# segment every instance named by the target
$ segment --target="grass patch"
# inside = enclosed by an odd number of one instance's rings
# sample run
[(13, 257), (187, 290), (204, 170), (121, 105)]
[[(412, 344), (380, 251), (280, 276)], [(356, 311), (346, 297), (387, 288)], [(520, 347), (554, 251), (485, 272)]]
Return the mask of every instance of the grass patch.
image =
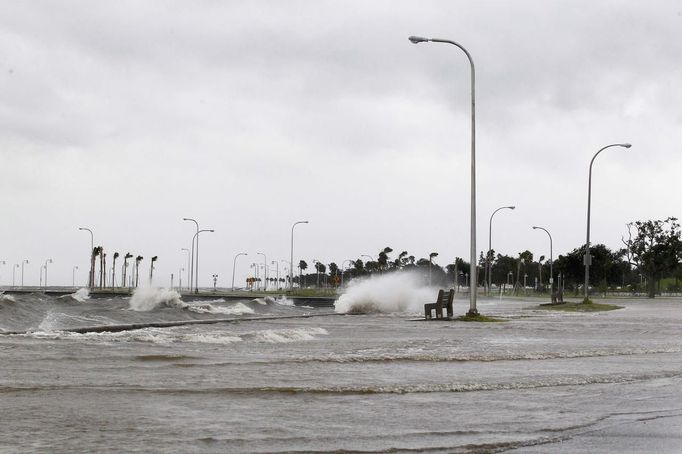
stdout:
[(582, 302), (578, 303), (545, 304), (538, 305), (540, 309), (570, 312), (598, 312), (622, 309), (622, 307), (610, 304), (587, 302), (588, 303)]
[(491, 323), (506, 322), (506, 320), (490, 317), (478, 314), (474, 315), (470, 314), (467, 314), (462, 316), (457, 317), (453, 320), (459, 321), (470, 322), (478, 322)]

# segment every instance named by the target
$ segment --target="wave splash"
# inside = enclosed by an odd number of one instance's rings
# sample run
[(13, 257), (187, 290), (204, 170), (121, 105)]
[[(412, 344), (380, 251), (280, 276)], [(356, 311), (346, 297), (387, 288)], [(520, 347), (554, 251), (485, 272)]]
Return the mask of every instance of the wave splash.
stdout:
[(415, 273), (405, 272), (394, 272), (378, 276), (373, 276), (367, 279), (353, 280), (344, 294), (339, 297), (335, 304), (335, 313), (347, 313), (351, 312), (360, 313), (423, 313), (423, 304), (434, 301), (438, 291), (423, 284), (423, 277)]
[(84, 303), (91, 298), (90, 297), (89, 289), (85, 288), (79, 288), (75, 293), (67, 295), (58, 298), (70, 298), (80, 303)]
[(177, 291), (160, 288), (146, 287), (138, 287), (134, 292), (129, 303), (129, 308), (134, 311), (143, 312), (147, 312), (161, 306), (179, 308), (184, 308), (188, 305), (181, 300), (181, 296)]
[(166, 307), (186, 310), (197, 313), (203, 313), (232, 315), (253, 314), (255, 310), (241, 303), (228, 307), (222, 306), (216, 306), (210, 303), (224, 303), (225, 299), (216, 299), (209, 302), (188, 304), (182, 301), (179, 293), (175, 291), (161, 288), (144, 287), (140, 287), (135, 290), (129, 302), (129, 309), (134, 311), (143, 312), (148, 312), (160, 307)]
[(7, 295), (3, 293), (0, 293), (0, 302), (6, 302), (15, 303), (16, 301), (16, 299), (11, 295)]
[(168, 345), (176, 343), (229, 344), (244, 342), (276, 344), (312, 341), (329, 334), (326, 329), (319, 327), (303, 327), (299, 328), (272, 329), (242, 332), (222, 331), (190, 332), (161, 328), (145, 328), (138, 330), (113, 333), (106, 332), (100, 333), (74, 333), (44, 329), (20, 335), (42, 339), (66, 339), (81, 340), (85, 339), (106, 342), (143, 342), (164, 345)]

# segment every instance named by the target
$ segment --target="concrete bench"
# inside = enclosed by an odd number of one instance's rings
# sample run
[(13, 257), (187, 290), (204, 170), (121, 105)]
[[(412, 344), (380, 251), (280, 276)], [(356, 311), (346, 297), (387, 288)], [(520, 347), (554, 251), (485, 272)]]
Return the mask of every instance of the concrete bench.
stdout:
[(428, 320), (432, 319), (432, 311), (435, 310), (436, 315), (435, 319), (445, 319), (443, 309), (446, 308), (447, 318), (449, 319), (453, 317), (453, 309), (454, 289), (451, 289), (447, 294), (442, 288), (439, 292), (435, 303), (429, 303), (424, 305), (425, 318)]

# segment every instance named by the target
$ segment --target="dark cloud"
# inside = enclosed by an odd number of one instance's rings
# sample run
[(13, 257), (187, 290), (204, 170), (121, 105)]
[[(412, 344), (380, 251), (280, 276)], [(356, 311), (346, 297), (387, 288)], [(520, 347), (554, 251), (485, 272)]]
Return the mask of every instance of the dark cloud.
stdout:
[[(536, 1), (404, 1), (342, 2), (335, 1), (121, 2), (93, 5), (88, 2), (9, 2), (0, 10), (0, 146), (3, 168), (0, 180), (0, 204), (11, 223), (0, 225), (0, 237), (18, 240), (0, 244), (0, 261), (54, 256), (54, 279), (70, 282), (71, 263), (87, 268), (81, 224), (92, 226), (104, 247), (160, 256), (159, 276), (166, 276), (180, 267), (192, 229), (179, 220), (192, 215), (218, 231), (207, 243), (203, 269), (228, 275), (232, 254), (240, 250), (267, 250), (269, 258), (286, 259), (290, 222), (310, 217), (298, 247), (303, 257), (336, 262), (390, 246), (421, 256), (437, 249), (444, 261), (468, 254), (469, 70), (465, 55), (450, 45), (408, 43), (407, 36), (414, 34), (453, 39), (470, 49), (477, 66), (479, 233), (483, 239), (488, 214), (499, 205), (514, 203), (520, 208), (500, 221), (496, 249), (511, 253), (525, 247), (546, 247), (528, 226), (543, 223), (554, 230), (558, 252), (582, 242), (587, 164), (595, 151), (608, 142), (632, 141), (632, 150), (600, 156), (595, 181), (594, 239), (616, 247), (622, 225), (629, 220), (677, 214), (669, 201), (681, 199), (676, 173), (682, 166), (680, 155), (682, 22), (680, 1)], [(444, 211), (448, 229), (435, 229), (430, 219)], [(0, 284), (6, 283), (6, 271), (0, 270)]]

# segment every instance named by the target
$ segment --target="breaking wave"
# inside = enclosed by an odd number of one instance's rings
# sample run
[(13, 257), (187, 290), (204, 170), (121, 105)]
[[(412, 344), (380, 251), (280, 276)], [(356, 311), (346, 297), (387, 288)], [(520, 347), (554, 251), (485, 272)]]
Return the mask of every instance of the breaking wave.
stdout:
[(624, 384), (658, 379), (677, 378), (682, 375), (679, 371), (663, 371), (659, 373), (628, 374), (624, 373), (587, 376), (578, 374), (574, 375), (543, 377), (529, 377), (523, 380), (508, 382), (498, 382), (482, 383), (478, 382), (462, 383), (423, 383), (405, 384), (342, 386), (318, 386), (304, 387), (290, 386), (240, 387), (184, 390), (185, 392), (206, 393), (254, 393), (317, 394), (345, 395), (360, 394), (402, 394), (447, 393), (510, 390), (528, 390), (544, 388), (608, 384)]
[(98, 333), (76, 333), (44, 330), (18, 335), (46, 339), (87, 340), (91, 341), (96, 340), (107, 342), (145, 342), (157, 344), (188, 343), (219, 344), (230, 344), (238, 342), (248, 342), (280, 344), (315, 340), (318, 336), (329, 334), (325, 329), (317, 327), (306, 327), (302, 328), (282, 329), (272, 329), (237, 333), (225, 331), (213, 331), (198, 333), (189, 333), (170, 329), (146, 328), (137, 330), (112, 333), (108, 332)]
[(254, 298), (252, 301), (261, 305), (276, 304), (283, 306), (294, 306), (294, 301), (287, 299), (284, 295), (277, 298), (272, 297), (268, 296), (261, 298)]
[(335, 304), (335, 313), (423, 313), (423, 304), (434, 301), (438, 291), (424, 285), (422, 276), (408, 272), (395, 272), (360, 280), (353, 280), (344, 294), (339, 297)]
[(60, 299), (63, 298), (70, 298), (80, 303), (83, 303), (90, 299), (90, 294), (88, 289), (86, 288), (79, 288), (75, 293), (59, 297)]
[(200, 313), (222, 314), (231, 315), (253, 314), (256, 311), (240, 302), (239, 301), (236, 305), (227, 307), (223, 306), (214, 306), (210, 303), (194, 304), (186, 304), (182, 308), (186, 309), (193, 312)]
[(129, 302), (129, 308), (134, 311), (147, 312), (161, 306), (179, 308), (184, 308), (189, 305), (181, 301), (181, 295), (177, 292), (173, 290), (149, 287), (138, 287), (134, 292)]
[(0, 302), (6, 302), (15, 303), (16, 301), (16, 299), (11, 295), (7, 295), (3, 293), (0, 293)]
[(186, 303), (181, 300), (181, 295), (176, 291), (164, 289), (147, 287), (141, 287), (136, 289), (129, 303), (129, 309), (136, 311), (147, 312), (160, 307), (167, 307), (186, 310), (197, 313), (206, 314), (204, 313), (215, 314), (234, 315), (253, 314), (254, 310), (242, 303), (238, 303), (233, 306), (217, 306), (210, 303), (223, 303), (226, 301), (222, 298), (199, 303)]

